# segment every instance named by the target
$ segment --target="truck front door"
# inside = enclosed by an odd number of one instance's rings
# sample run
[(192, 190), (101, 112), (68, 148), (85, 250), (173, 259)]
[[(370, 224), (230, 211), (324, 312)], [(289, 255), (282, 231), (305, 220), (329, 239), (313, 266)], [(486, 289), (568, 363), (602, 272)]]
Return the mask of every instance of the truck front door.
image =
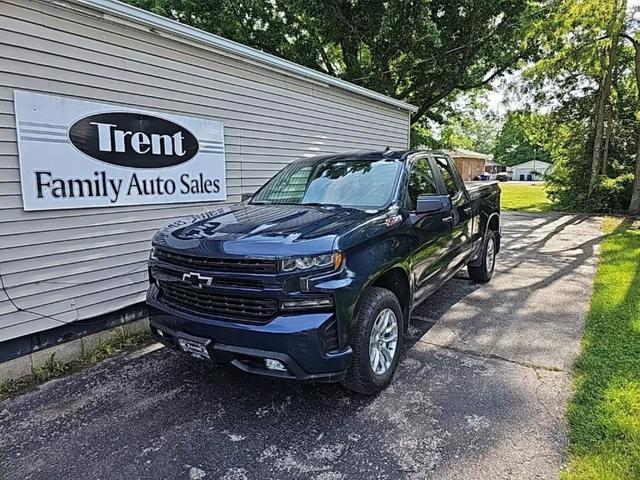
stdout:
[(452, 248), (452, 224), (445, 219), (452, 213), (416, 213), (418, 195), (441, 195), (441, 188), (434, 172), (435, 165), (429, 157), (425, 156), (413, 160), (410, 166), (406, 204), (411, 225), (409, 229), (412, 246), (411, 262), (415, 288), (414, 293), (415, 301), (419, 302), (437, 288), (441, 283), (449, 268), (450, 260), (449, 256)]

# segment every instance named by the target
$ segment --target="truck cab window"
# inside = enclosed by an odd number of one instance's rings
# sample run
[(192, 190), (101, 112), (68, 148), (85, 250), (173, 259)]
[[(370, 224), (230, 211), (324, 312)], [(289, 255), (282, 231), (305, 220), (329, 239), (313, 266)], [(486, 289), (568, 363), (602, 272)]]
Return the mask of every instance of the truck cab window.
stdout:
[(436, 157), (435, 160), (437, 165), (440, 170), (448, 194), (453, 198), (460, 192), (460, 187), (454, 176), (450, 163), (444, 158), (440, 157)]
[(411, 168), (408, 189), (408, 193), (410, 205), (410, 209), (415, 210), (417, 206), (417, 199), (419, 195), (437, 195), (437, 188), (435, 182), (433, 173), (430, 165), (428, 159), (424, 158), (416, 161)]

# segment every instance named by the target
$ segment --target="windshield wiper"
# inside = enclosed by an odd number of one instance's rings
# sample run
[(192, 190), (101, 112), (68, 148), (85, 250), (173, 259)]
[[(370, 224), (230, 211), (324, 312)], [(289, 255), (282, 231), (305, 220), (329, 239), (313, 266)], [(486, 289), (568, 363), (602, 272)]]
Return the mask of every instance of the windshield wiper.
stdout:
[(304, 206), (308, 206), (327, 207), (339, 209), (344, 210), (358, 211), (362, 211), (362, 208), (350, 206), (346, 206), (339, 204), (331, 203), (309, 202), (307, 203), (302, 203), (299, 205)]
[(307, 206), (311, 206), (326, 207), (341, 208), (341, 209), (348, 208), (339, 204), (329, 203), (311, 202), (307, 202), (309, 203), (302, 203), (299, 205)]

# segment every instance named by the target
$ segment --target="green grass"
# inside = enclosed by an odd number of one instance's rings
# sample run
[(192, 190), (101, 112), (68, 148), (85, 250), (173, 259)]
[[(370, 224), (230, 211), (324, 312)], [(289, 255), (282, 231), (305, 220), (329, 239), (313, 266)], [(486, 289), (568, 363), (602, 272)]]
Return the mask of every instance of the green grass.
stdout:
[(569, 406), (568, 419), (570, 429), (571, 457), (569, 466), (562, 476), (563, 480), (621, 480), (640, 479), (640, 221), (625, 220), (609, 218), (605, 220), (604, 228), (608, 235), (601, 244), (601, 256), (594, 283), (594, 288), (582, 343), (582, 352), (576, 364), (574, 383), (574, 394)]
[(546, 195), (543, 184), (530, 184), (513, 182), (515, 183), (500, 183), (500, 187), (502, 191), (501, 196), (501, 208), (504, 210), (513, 210), (533, 212), (544, 212), (552, 210), (553, 205)]
[(129, 333), (123, 327), (118, 327), (110, 339), (102, 343), (93, 350), (72, 361), (65, 363), (58, 361), (53, 353), (42, 366), (41, 364), (31, 375), (15, 380), (10, 380), (0, 383), (0, 400), (14, 396), (54, 378), (64, 376), (96, 364), (105, 359), (120, 353), (133, 350), (152, 343), (155, 341), (148, 331)]

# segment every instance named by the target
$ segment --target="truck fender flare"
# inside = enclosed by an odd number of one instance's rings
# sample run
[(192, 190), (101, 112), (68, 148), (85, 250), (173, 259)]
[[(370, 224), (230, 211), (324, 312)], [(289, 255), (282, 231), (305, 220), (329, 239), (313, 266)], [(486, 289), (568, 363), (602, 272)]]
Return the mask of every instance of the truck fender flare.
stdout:
[(501, 227), (500, 214), (497, 212), (493, 212), (488, 216), (486, 221), (485, 230), (483, 238), (486, 236), (491, 220), (494, 216), (497, 217), (498, 224), (498, 228), (497, 232), (499, 236), (501, 231)]
[[(404, 320), (406, 325), (408, 323), (412, 307), (413, 299), (413, 291), (414, 287), (411, 274), (406, 266), (401, 263), (396, 263), (385, 268), (376, 275), (368, 280), (363, 286), (356, 305), (356, 312), (359, 311), (365, 292), (384, 276), (393, 270), (399, 270), (401, 271), (408, 286), (408, 298), (406, 302), (405, 308), (403, 308), (403, 314), (406, 318)], [(401, 305), (404, 303), (402, 299), (398, 299)]]
[[(486, 219), (486, 222), (484, 226), (484, 230), (483, 234), (481, 238), (480, 247), (480, 253), (485, 240), (486, 236), (493, 217), (497, 217), (498, 226), (497, 233), (497, 238), (498, 250), (499, 252), (500, 244), (501, 228), (500, 213), (496, 212), (492, 212)], [(472, 259), (468, 264), (472, 266), (478, 266), (480, 261), (481, 256), (476, 254), (479, 252), (474, 252)]]

